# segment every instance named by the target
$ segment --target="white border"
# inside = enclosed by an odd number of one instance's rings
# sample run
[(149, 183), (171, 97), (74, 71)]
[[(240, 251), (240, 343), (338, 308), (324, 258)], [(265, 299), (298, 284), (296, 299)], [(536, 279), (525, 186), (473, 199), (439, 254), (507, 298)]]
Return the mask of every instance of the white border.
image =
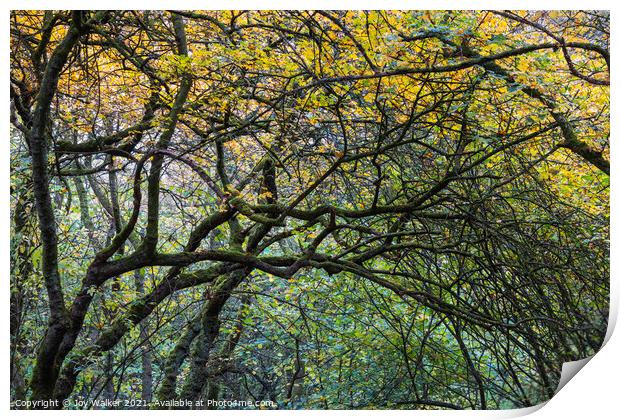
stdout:
[(396, 0), (298, 0), (286, 1), (264, 0), (227, 0), (223, 1), (203, 0), (135, 0), (131, 2), (119, 0), (93, 1), (87, 3), (77, 0), (5, 0), (0, 7), (6, 10), (15, 9), (84, 9), (87, 5), (91, 9), (104, 9), (109, 10), (120, 9), (149, 10), (174, 9), (288, 9), (311, 10), (323, 9), (332, 10), (388, 9), (401, 10), (415, 9), (422, 10), (441, 10), (445, 9), (468, 10), (501, 9), (526, 10), (537, 10), (558, 9), (563, 10), (596, 9), (612, 10), (613, 1), (591, 0), (586, 3), (574, 0), (547, 0), (543, 1), (525, 0), (520, 1), (508, 0), (483, 1), (479, 0), (463, 0), (459, 1), (449, 0), (420, 0), (416, 1)]

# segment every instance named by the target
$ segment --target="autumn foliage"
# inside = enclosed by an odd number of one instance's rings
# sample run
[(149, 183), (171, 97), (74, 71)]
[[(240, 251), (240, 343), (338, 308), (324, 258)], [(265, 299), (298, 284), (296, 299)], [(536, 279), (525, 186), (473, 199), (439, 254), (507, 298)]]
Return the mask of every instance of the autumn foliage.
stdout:
[(597, 11), (12, 11), (11, 16), (11, 396), (13, 400), (54, 401), (109, 397), (142, 402), (121, 408), (160, 408), (163, 400), (272, 400), (277, 408), (326, 408), (495, 409), (531, 406), (553, 397), (563, 362), (590, 356), (599, 349), (606, 332), (609, 288), (609, 13)]

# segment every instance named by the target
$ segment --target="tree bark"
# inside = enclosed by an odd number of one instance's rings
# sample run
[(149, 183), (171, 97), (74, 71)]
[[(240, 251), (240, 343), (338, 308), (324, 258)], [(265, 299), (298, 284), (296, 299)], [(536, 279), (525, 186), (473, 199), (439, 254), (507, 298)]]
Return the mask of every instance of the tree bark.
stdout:
[(47, 292), (50, 315), (47, 330), (39, 349), (30, 384), (32, 391), (32, 400), (46, 400), (52, 398), (54, 388), (60, 367), (54, 360), (63, 336), (69, 325), (58, 267), (58, 259), (56, 223), (49, 186), (47, 127), (49, 122), (50, 105), (57, 89), (58, 79), (71, 51), (79, 41), (80, 34), (76, 22), (82, 18), (80, 12), (75, 12), (73, 21), (64, 38), (53, 52), (45, 69), (36, 102), (29, 139), (32, 162), (32, 173), (35, 207), (38, 215), (40, 235), (42, 243), (42, 272)]

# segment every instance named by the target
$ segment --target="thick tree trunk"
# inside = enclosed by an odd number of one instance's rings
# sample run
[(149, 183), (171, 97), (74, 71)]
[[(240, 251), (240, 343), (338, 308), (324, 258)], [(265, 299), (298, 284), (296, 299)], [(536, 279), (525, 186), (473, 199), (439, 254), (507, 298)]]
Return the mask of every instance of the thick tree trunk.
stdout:
[(52, 398), (54, 388), (60, 367), (55, 360), (57, 352), (65, 332), (69, 326), (58, 268), (58, 258), (56, 224), (49, 186), (47, 128), (51, 102), (55, 94), (60, 73), (71, 51), (78, 42), (80, 34), (75, 21), (81, 19), (78, 11), (74, 16), (74, 21), (64, 38), (52, 54), (46, 67), (37, 97), (29, 139), (32, 162), (32, 175), (35, 206), (38, 217), (42, 249), (41, 266), (48, 297), (49, 313), (50, 311), (48, 327), (39, 349), (30, 384), (33, 400), (46, 400)]
[(212, 351), (220, 329), (220, 324), (219, 317), (221, 312), (231, 293), (237, 286), (248, 274), (248, 270), (238, 270), (231, 273), (225, 280), (218, 284), (214, 285), (214, 289), (213, 296), (205, 306), (201, 315), (201, 330), (198, 337), (195, 340), (194, 347), (191, 354), (191, 361), (189, 374), (186, 380), (179, 398), (194, 401), (198, 399), (202, 393), (208, 378), (208, 369), (207, 362)]
[[(153, 378), (152, 357), (151, 348), (146, 320), (143, 320), (140, 324), (140, 340), (142, 344), (141, 365), (142, 363), (141, 380), (142, 384), (141, 393), (141, 399), (145, 401), (151, 401), (153, 392)], [(136, 291), (142, 295), (144, 292), (144, 276), (142, 270), (135, 270), (134, 276)]]
[(164, 377), (157, 394), (158, 401), (174, 400), (177, 396), (176, 388), (179, 371), (189, 352), (192, 342), (200, 332), (201, 322), (201, 316), (200, 314), (191, 320), (173, 349), (167, 357), (164, 370)]

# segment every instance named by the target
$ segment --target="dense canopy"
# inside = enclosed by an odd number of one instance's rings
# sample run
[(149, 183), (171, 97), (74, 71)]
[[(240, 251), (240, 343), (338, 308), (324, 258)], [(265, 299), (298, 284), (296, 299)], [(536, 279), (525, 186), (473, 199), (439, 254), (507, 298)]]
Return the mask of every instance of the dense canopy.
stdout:
[(218, 408), (235, 408), (233, 401), (269, 401), (263, 408), (326, 408), (492, 409), (531, 406), (553, 397), (563, 362), (589, 356), (599, 349), (606, 331), (609, 287), (609, 13), (597, 11), (15, 11), (11, 12), (11, 396), (13, 401), (70, 401), (66, 408), (92, 408), (101, 397), (125, 401), (118, 408), (166, 408), (180, 401), (224, 401)]

